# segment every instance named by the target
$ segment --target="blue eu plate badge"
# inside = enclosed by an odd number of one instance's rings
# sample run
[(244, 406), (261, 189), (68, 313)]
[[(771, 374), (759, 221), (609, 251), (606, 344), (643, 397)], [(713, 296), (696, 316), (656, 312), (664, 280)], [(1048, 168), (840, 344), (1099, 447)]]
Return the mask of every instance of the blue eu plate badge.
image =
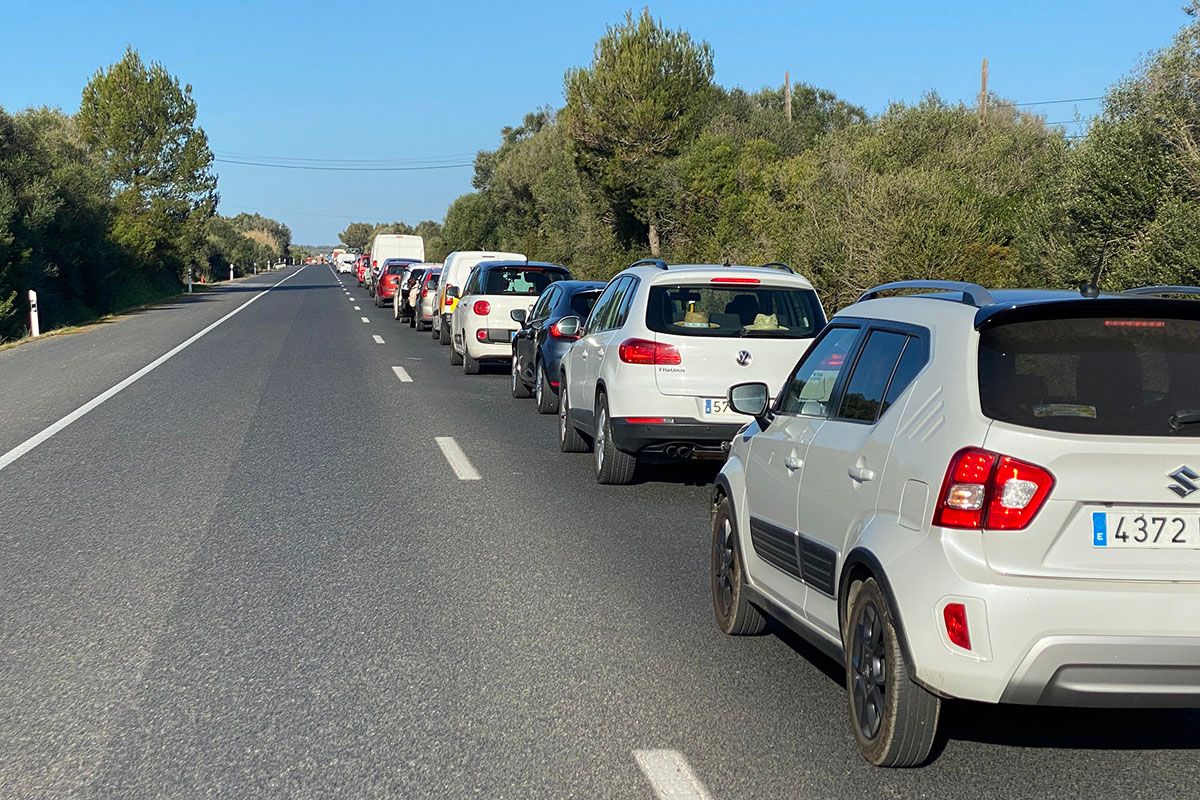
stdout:
[(1107, 522), (1107, 514), (1104, 512), (1093, 512), (1092, 516), (1093, 522), (1093, 545), (1099, 547), (1105, 547), (1108, 545)]

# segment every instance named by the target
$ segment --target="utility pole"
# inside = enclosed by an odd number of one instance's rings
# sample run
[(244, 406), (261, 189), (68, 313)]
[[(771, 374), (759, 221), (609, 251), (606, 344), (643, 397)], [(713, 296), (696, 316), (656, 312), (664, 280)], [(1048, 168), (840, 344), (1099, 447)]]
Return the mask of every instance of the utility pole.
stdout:
[(792, 97), (790, 81), (790, 73), (785, 70), (784, 97), (784, 108), (786, 121), (790, 124), (792, 121)]
[(982, 59), (981, 70), (981, 86), (978, 106), (981, 122), (986, 116), (987, 110), (988, 88), (988, 61), (986, 57)]

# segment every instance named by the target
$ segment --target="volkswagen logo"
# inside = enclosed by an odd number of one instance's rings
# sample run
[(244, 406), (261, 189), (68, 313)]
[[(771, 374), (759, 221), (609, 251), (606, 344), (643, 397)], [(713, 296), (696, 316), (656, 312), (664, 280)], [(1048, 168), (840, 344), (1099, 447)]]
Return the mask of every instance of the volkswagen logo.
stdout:
[(1166, 487), (1181, 498), (1186, 497), (1200, 489), (1196, 482), (1200, 477), (1195, 471), (1186, 465), (1182, 465), (1167, 475), (1175, 482)]
[[(749, 366), (752, 362), (752, 356), (750, 352), (745, 350), (740, 350), (736, 357), (736, 361), (741, 367)], [(1193, 475), (1193, 477), (1200, 477), (1198, 476)]]

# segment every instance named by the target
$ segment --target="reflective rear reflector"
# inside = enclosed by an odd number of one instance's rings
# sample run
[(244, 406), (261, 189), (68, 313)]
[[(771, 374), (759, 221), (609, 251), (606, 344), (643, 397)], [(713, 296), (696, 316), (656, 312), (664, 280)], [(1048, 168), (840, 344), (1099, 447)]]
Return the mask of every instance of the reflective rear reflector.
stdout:
[(966, 611), (964, 604), (960, 603), (948, 603), (943, 610), (943, 616), (947, 634), (952, 643), (966, 650), (971, 650), (971, 643)]

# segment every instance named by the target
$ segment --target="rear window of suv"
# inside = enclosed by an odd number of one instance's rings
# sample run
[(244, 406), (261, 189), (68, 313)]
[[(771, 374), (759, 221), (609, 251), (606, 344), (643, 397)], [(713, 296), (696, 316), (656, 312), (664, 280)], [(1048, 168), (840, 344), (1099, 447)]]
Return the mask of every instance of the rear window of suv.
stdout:
[(646, 321), (648, 328), (656, 332), (675, 335), (721, 337), (810, 338), (820, 331), (825, 321), (815, 292), (799, 288), (733, 284), (724, 286), (707, 284), (670, 286), (659, 284), (650, 288)]
[(514, 268), (510, 269), (491, 269), (485, 275), (482, 295), (518, 295), (538, 296), (552, 283), (565, 280), (569, 277), (568, 273), (558, 270), (553, 270), (526, 268)]
[(1050, 431), (1115, 435), (1200, 435), (1200, 320), (1098, 317), (1025, 321), (1001, 325), (981, 331), (979, 355), (980, 398), (983, 413), (991, 419)]

